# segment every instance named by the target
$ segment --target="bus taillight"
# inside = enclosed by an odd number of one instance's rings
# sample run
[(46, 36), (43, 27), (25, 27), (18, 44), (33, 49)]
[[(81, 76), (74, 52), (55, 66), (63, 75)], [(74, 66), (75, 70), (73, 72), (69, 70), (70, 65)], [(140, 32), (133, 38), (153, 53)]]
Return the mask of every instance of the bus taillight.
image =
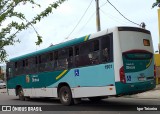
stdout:
[(124, 67), (122, 66), (119, 71), (120, 79), (120, 80), (122, 83), (126, 83), (125, 75), (124, 71)]
[(156, 66), (154, 64), (154, 78), (156, 78)]

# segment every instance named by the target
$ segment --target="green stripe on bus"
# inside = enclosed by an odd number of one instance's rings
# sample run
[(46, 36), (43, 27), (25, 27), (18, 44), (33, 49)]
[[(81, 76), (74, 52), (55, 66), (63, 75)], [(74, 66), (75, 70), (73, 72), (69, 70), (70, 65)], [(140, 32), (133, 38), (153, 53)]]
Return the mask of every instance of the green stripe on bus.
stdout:
[(60, 78), (66, 74), (67, 70), (64, 70), (63, 72), (56, 77), (56, 80), (60, 79)]
[(88, 40), (90, 35), (86, 35), (86, 38), (85, 36), (84, 41), (87, 41)]

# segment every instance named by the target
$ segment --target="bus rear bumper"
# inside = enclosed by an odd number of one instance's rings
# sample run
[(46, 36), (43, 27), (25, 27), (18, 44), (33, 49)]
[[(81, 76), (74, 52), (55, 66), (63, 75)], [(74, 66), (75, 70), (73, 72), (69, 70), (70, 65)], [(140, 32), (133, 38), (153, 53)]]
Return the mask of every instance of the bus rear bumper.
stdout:
[(156, 86), (156, 81), (155, 80), (151, 80), (151, 81), (142, 82), (132, 83), (127, 83), (117, 82), (115, 83), (116, 87), (116, 95), (128, 95), (135, 94), (143, 92), (154, 89)]

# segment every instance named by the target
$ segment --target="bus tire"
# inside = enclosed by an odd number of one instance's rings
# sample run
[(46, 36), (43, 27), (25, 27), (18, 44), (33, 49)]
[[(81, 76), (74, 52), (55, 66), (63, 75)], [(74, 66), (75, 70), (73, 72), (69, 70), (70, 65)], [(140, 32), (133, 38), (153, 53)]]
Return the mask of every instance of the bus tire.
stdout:
[(18, 94), (19, 100), (24, 101), (25, 99), (24, 93), (22, 88), (20, 87), (18, 90)]
[(66, 106), (71, 105), (73, 104), (73, 100), (71, 91), (69, 87), (67, 86), (62, 86), (59, 91), (59, 96), (60, 100), (63, 105), (68, 105)]

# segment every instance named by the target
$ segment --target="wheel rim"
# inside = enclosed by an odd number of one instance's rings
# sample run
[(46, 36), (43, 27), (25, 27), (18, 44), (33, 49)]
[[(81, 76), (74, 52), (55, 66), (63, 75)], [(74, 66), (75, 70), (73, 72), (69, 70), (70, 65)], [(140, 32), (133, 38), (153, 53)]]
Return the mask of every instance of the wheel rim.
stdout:
[(23, 99), (24, 95), (23, 91), (21, 90), (19, 93), (19, 99)]
[(20, 91), (19, 96), (24, 96), (24, 95), (23, 91)]
[(69, 101), (69, 93), (66, 91), (64, 91), (62, 95), (62, 100), (65, 102)]

